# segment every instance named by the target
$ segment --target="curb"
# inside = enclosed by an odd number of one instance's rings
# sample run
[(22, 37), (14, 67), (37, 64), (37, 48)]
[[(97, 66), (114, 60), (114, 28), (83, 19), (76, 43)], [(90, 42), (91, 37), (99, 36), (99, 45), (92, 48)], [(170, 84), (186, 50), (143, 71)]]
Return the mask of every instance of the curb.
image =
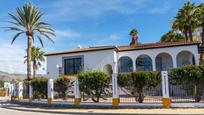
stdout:
[(143, 104), (131, 105), (120, 105), (116, 107), (111, 105), (112, 104), (103, 104), (105, 105), (99, 104), (101, 105), (97, 104), (85, 104), (85, 103), (80, 105), (70, 104), (71, 103), (67, 104), (60, 104), (54, 103), (50, 104), (46, 103), (40, 103), (34, 102), (31, 104), (28, 102), (27, 102), (11, 101), (11, 103), (15, 104), (24, 105), (28, 105), (33, 107), (48, 108), (64, 108), (68, 109), (70, 108), (74, 109), (72, 108), (81, 109), (159, 109), (163, 108), (162, 105), (146, 105), (144, 106)]

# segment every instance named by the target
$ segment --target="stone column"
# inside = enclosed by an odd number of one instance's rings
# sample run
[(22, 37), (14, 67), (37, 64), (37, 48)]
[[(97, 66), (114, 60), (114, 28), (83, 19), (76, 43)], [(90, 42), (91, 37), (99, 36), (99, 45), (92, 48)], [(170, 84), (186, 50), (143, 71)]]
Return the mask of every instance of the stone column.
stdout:
[(169, 85), (168, 76), (168, 72), (167, 71), (163, 71), (161, 72), (162, 78), (162, 92), (163, 98), (162, 99), (163, 107), (168, 108), (170, 107), (171, 101), (169, 95)]
[(79, 83), (78, 78), (75, 78), (74, 85), (74, 92), (75, 98), (74, 102), (76, 105), (80, 105), (81, 99), (81, 97), (79, 87)]
[(18, 85), (18, 100), (21, 101), (23, 100), (23, 82), (19, 82)]
[(29, 103), (32, 104), (33, 96), (33, 88), (31, 82), (29, 82)]
[(48, 96), (47, 101), (50, 105), (52, 103), (54, 95), (54, 90), (53, 92), (54, 88), (54, 84), (53, 79), (48, 79), (47, 89), (48, 87), (47, 91), (48, 89), (47, 93), (48, 91)]
[(112, 82), (112, 87), (113, 91), (112, 104), (114, 106), (118, 106), (120, 102), (118, 89), (117, 76), (117, 67), (118, 69), (117, 64), (118, 61), (117, 56), (117, 52), (114, 52), (114, 62), (113, 67)]

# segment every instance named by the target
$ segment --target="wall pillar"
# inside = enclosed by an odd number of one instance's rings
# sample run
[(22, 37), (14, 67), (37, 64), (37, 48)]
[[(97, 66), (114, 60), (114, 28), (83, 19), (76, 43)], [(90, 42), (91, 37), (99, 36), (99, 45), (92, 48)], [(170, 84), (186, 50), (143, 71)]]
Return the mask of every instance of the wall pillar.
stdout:
[(48, 87), (47, 91), (48, 89), (48, 96), (47, 101), (50, 105), (52, 103), (54, 95), (54, 90), (53, 92), (54, 88), (54, 84), (53, 79), (48, 79), (47, 89)]
[(161, 72), (162, 78), (162, 92), (163, 98), (162, 99), (163, 107), (165, 108), (169, 108), (171, 103), (171, 100), (169, 96), (169, 87), (168, 76), (168, 72), (167, 71), (163, 71)]
[(19, 82), (18, 85), (18, 100), (21, 101), (23, 100), (23, 82)]
[(173, 67), (173, 68), (177, 68), (177, 57), (176, 59), (177, 56), (176, 55), (172, 55)]
[(75, 78), (74, 86), (74, 90), (75, 100), (74, 101), (75, 105), (80, 105), (81, 99), (81, 97), (79, 87), (79, 83), (78, 78)]
[(31, 82), (29, 82), (29, 103), (32, 104), (33, 96), (33, 88)]
[(157, 57), (153, 57), (151, 58), (152, 60), (152, 65), (153, 71), (156, 71), (156, 60), (155, 62), (156, 58)]

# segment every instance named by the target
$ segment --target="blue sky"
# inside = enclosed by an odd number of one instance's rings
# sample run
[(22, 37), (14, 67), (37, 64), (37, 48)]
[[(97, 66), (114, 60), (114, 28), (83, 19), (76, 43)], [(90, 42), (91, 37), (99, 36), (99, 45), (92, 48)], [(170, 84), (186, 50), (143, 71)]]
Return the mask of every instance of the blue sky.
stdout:
[[(159, 41), (161, 36), (165, 33), (171, 28), (171, 24), (178, 10), (188, 0), (15, 0), (15, 2), (12, 0), (0, 0), (0, 20), (8, 20), (7, 13), (15, 13), (15, 8), (20, 7), (26, 3), (30, 2), (39, 7), (39, 8), (44, 14), (43, 20), (51, 24), (56, 31), (55, 44), (49, 43), (49, 41), (45, 40), (45, 44), (44, 51), (48, 52), (66, 50), (76, 48), (79, 43), (83, 47), (106, 45), (128, 45), (130, 41), (129, 31), (133, 28), (137, 28), (139, 35), (139, 41), (143, 43), (154, 42)], [(11, 46), (10, 43), (14, 34), (13, 32), (7, 32), (1, 29), (0, 30), (0, 51), (1, 55), (0, 60), (0, 70), (9, 72), (14, 73), (26, 73), (26, 67), (23, 63), (25, 53), (26, 45), (26, 41), (24, 35), (16, 40), (15, 44)], [(189, 0), (197, 4), (204, 2), (201, 0)], [(7, 25), (0, 21), (0, 26)], [(39, 46), (39, 43), (36, 39), (35, 45)], [(46, 73), (41, 68), (40, 73)]]

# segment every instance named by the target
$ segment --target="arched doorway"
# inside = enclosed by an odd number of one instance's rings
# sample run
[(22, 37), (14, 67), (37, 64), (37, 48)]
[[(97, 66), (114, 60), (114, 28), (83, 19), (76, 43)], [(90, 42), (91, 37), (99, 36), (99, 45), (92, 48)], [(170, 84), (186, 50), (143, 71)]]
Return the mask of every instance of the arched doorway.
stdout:
[(161, 53), (157, 55), (155, 60), (156, 62), (156, 70), (158, 71), (162, 71), (167, 70), (173, 68), (173, 61), (171, 55), (167, 53)]
[(112, 76), (113, 70), (112, 71), (112, 66), (110, 64), (106, 64), (103, 69), (103, 71), (109, 75), (110, 76)]
[(182, 67), (184, 65), (195, 64), (195, 60), (194, 56), (191, 52), (187, 51), (182, 51), (178, 53), (176, 58), (177, 62), (177, 67)]
[(139, 71), (152, 71), (152, 60), (150, 56), (146, 55), (140, 55), (136, 60), (136, 70)]
[(132, 72), (133, 70), (133, 62), (131, 58), (127, 56), (123, 56), (122, 58), (121, 56), (118, 62), (118, 71), (119, 73)]

